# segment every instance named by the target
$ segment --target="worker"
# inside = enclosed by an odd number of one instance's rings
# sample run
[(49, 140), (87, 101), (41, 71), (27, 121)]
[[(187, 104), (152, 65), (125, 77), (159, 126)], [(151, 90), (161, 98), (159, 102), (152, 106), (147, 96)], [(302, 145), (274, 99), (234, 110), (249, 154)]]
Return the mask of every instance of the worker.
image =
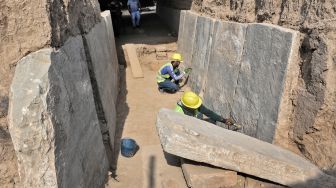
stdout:
[(179, 70), (178, 68), (180, 64), (182, 61), (182, 55), (178, 53), (174, 53), (171, 58), (171, 62), (169, 62), (163, 65), (159, 70), (157, 74), (157, 78), (158, 87), (160, 92), (174, 93), (178, 91), (180, 88), (179, 84), (185, 74), (184, 72)]
[[(207, 108), (202, 104), (202, 100), (198, 95), (191, 91), (186, 91), (181, 98), (177, 103), (175, 110), (176, 112), (195, 117), (202, 120), (205, 120), (211, 123), (216, 124), (216, 122), (221, 122), (227, 125), (228, 125), (229, 129), (232, 130), (236, 131), (240, 129), (241, 129), (241, 125), (235, 124), (231, 118), (226, 119), (214, 112)], [(207, 119), (203, 118), (203, 115), (207, 116), (210, 119)]]
[(141, 6), (139, 0), (128, 0), (127, 4), (129, 13), (130, 13), (132, 21), (132, 24), (133, 28), (139, 27), (140, 25), (140, 14), (141, 16), (140, 12)]

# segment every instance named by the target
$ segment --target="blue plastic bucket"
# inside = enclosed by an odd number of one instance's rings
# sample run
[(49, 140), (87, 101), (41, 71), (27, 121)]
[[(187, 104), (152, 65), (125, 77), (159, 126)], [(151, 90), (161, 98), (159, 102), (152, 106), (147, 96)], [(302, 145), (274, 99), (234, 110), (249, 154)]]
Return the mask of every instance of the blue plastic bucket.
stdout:
[(133, 157), (137, 151), (138, 150), (138, 146), (135, 140), (134, 140), (130, 138), (123, 138), (125, 139), (121, 139), (121, 154), (125, 157)]

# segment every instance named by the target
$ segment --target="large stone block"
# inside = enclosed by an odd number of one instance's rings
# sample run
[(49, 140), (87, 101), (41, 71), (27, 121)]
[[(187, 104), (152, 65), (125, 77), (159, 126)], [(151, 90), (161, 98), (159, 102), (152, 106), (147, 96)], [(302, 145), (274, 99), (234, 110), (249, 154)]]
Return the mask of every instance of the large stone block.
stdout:
[(197, 188), (227, 188), (235, 186), (237, 183), (237, 172), (223, 169), (204, 164), (205, 163), (199, 163), (192, 161), (184, 159), (181, 159), (181, 165), (184, 176), (188, 185), (188, 187)]
[(183, 32), (179, 40), (181, 40), (181, 46), (177, 46), (179, 47), (178, 50), (183, 56), (185, 66), (190, 66), (191, 64), (191, 57), (193, 48), (193, 44), (195, 33), (195, 28), (198, 15), (189, 11), (187, 11), (185, 15), (184, 21), (184, 25)]
[(103, 17), (102, 22), (98, 23), (84, 38), (84, 44), (87, 50), (88, 67), (91, 73), (91, 81), (93, 85), (96, 109), (98, 113), (98, 117), (100, 121), (101, 133), (102, 131), (104, 142), (105, 142), (109, 160), (112, 161), (112, 155), (114, 148), (114, 137), (116, 129), (116, 100), (118, 93), (118, 62), (116, 58), (116, 52), (111, 20), (109, 11), (105, 11), (102, 15)]
[(196, 24), (196, 31), (194, 39), (191, 62), (192, 72), (190, 76), (189, 83), (190, 87), (192, 88), (194, 92), (199, 93), (200, 93), (203, 86), (205, 84), (206, 78), (208, 71), (209, 60), (209, 56), (211, 52), (211, 46), (213, 37), (212, 36), (215, 20), (214, 20), (210, 18), (202, 17), (198, 17)]
[(0, 54), (0, 91), (7, 94), (13, 73), (11, 67), (27, 54), (47, 46), (60, 47), (69, 37), (88, 32), (96, 23), (100, 21), (100, 13), (98, 1), (94, 0), (78, 1), (74, 0), (62, 1), (58, 0), (50, 1), (45, 0), (33, 1), (28, 0), (16, 1), (5, 0), (0, 2)]
[(184, 28), (185, 24), (184, 24), (186, 12), (185, 10), (181, 10), (180, 13), (179, 29), (178, 32), (178, 39), (177, 43), (178, 49), (180, 52), (183, 48), (183, 44), (184, 45), (182, 41), (183, 36), (184, 37), (183, 33), (184, 35), (183, 31), (184, 33)]
[(18, 63), (11, 88), (10, 111), (9, 117), (10, 125), (10, 131), (18, 159), (20, 177), (25, 187), (103, 187), (108, 168), (108, 164), (98, 121), (86, 59), (82, 38), (79, 36), (66, 41), (63, 47), (58, 50), (54, 50), (50, 48), (40, 50), (30, 54), (24, 58)]
[(102, 19), (105, 23), (106, 30), (107, 34), (107, 40), (106, 40), (109, 47), (108, 47), (110, 51), (111, 57), (110, 61), (112, 65), (112, 73), (111, 77), (113, 78), (112, 86), (114, 89), (113, 97), (114, 99), (115, 104), (117, 103), (117, 99), (119, 91), (119, 66), (117, 52), (116, 44), (114, 34), (112, 23), (111, 14), (110, 16), (110, 11), (105, 11), (101, 13)]
[(236, 114), (244, 128), (243, 132), (257, 138), (268, 142), (272, 142), (277, 124), (278, 113), (283, 94), (283, 89), (286, 78), (287, 67), (290, 61), (290, 54), (297, 32), (290, 30), (283, 29), (279, 27), (267, 24), (250, 24), (247, 29), (244, 46), (237, 83), (234, 89), (234, 99), (231, 105), (233, 110)]
[[(285, 96), (284, 89), (287, 82), (294, 78), (288, 74), (296, 67), (289, 64), (294, 63), (292, 55), (295, 44), (299, 39), (297, 32), (268, 24), (243, 24), (231, 22), (223, 22), (217, 21), (213, 23), (209, 18), (198, 16), (196, 23), (196, 31), (193, 44), (191, 48), (192, 52), (192, 64), (193, 71), (191, 75), (189, 84), (194, 91), (204, 96), (204, 105), (226, 117), (233, 113), (243, 127), (242, 132), (249, 135), (268, 142), (272, 142), (274, 137), (279, 115), (279, 110), (282, 100), (287, 100)], [(186, 12), (183, 33), (194, 28), (192, 24), (187, 25), (187, 19), (189, 16), (189, 23), (193, 13)], [(181, 45), (190, 47), (189, 42), (180, 39)], [(188, 52), (187, 48), (182, 48), (186, 59), (188, 59)], [(182, 37), (187, 37), (187, 35), (182, 34)]]
[(209, 62), (208, 73), (206, 79), (204, 95), (204, 101), (205, 105), (214, 110), (220, 113), (225, 116), (228, 116), (231, 110), (231, 104), (233, 100), (235, 93), (235, 88), (240, 70), (241, 59), (241, 55), (244, 49), (244, 44), (246, 29), (246, 25), (237, 23), (229, 22), (219, 22), (217, 21), (214, 26), (213, 37), (213, 43), (210, 49), (210, 58)]
[(299, 186), (300, 183), (307, 183), (304, 187), (333, 187), (336, 183), (335, 179), (325, 174), (314, 165), (297, 155), (291, 152), (271, 144), (240, 133), (221, 128), (212, 124), (199, 120), (195, 118), (183, 115), (167, 109), (161, 109), (157, 117), (157, 128), (163, 149), (167, 152), (184, 158), (209, 164), (262, 178), (288, 186)]

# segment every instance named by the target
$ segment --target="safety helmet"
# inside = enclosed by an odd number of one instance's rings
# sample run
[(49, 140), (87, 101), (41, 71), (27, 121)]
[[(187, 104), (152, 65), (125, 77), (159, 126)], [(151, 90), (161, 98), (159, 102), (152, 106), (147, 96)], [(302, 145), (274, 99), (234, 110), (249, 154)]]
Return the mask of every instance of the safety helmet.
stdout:
[(182, 62), (182, 55), (179, 53), (174, 53), (171, 58), (172, 61), (178, 61)]
[(200, 107), (202, 103), (202, 100), (198, 95), (191, 91), (188, 91), (184, 93), (181, 99), (182, 104), (187, 107), (192, 109), (196, 109)]

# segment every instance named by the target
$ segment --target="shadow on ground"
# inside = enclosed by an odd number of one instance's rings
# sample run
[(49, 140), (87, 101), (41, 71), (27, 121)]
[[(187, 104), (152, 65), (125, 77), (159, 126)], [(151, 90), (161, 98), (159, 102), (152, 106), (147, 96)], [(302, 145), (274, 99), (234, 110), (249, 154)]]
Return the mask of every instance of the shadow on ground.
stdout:
[[(113, 161), (114, 171), (111, 176), (117, 177), (116, 171), (118, 167), (118, 159), (120, 152), (120, 144), (124, 127), (125, 122), (127, 117), (129, 113), (129, 107), (126, 101), (127, 92), (126, 73), (126, 68), (127, 66), (124, 52), (121, 46), (128, 43), (139, 44), (147, 44), (151, 45), (156, 44), (163, 44), (167, 43), (176, 42), (177, 38), (170, 35), (168, 28), (163, 25), (162, 24), (158, 16), (153, 12), (147, 12), (141, 15), (141, 28), (132, 28), (130, 15), (126, 12), (123, 12), (122, 25), (120, 29), (120, 36), (116, 38), (116, 45), (118, 57), (118, 61), (120, 66), (119, 73), (119, 90), (117, 106), (117, 124), (115, 136), (115, 148)], [(154, 165), (150, 168), (154, 170), (155, 163), (155, 158), (150, 160), (152, 165)]]

